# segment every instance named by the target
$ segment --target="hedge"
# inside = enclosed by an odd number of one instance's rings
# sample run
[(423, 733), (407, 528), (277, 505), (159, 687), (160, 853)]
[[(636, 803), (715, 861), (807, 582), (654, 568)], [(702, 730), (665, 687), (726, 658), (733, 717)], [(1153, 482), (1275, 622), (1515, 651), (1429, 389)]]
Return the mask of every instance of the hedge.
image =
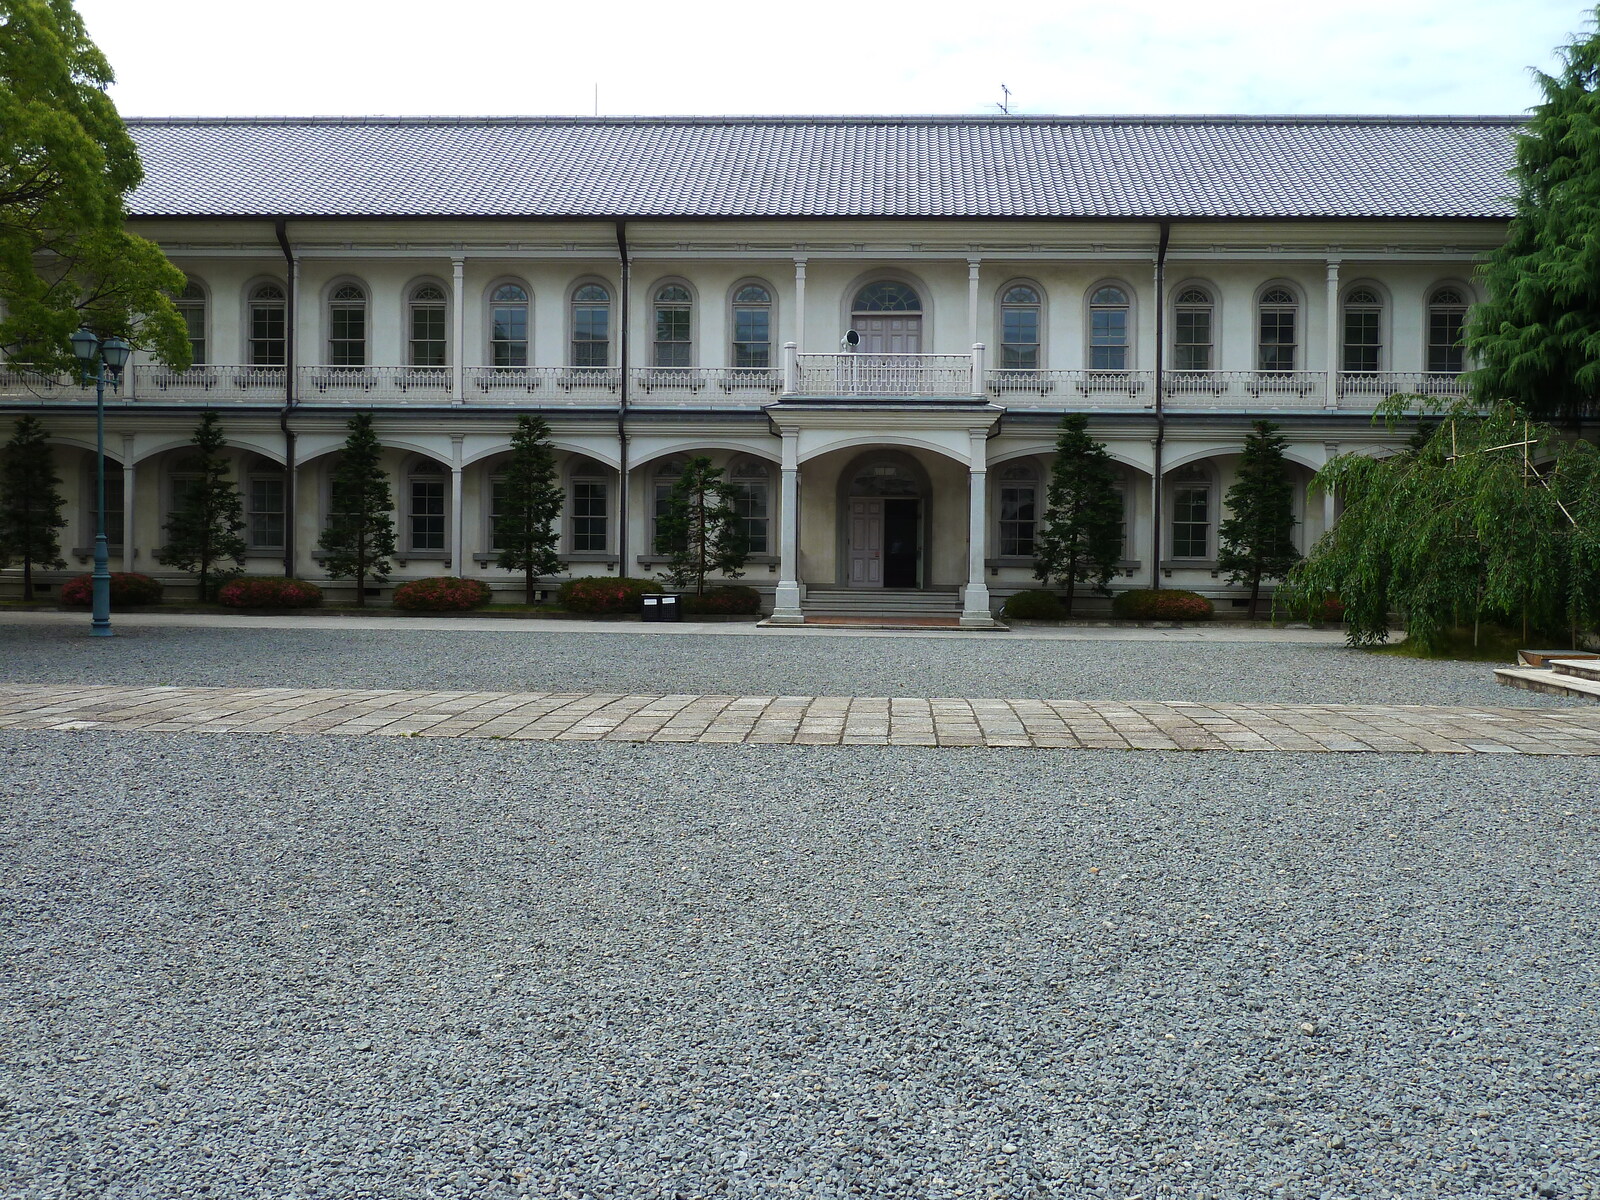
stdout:
[(1112, 613), (1115, 618), (1137, 620), (1208, 620), (1215, 614), (1212, 602), (1195, 592), (1178, 589), (1142, 590), (1123, 591), (1112, 599)]
[(570, 612), (603, 615), (617, 615), (638, 614), (642, 609), (642, 595), (660, 591), (662, 585), (655, 580), (626, 577), (599, 576), (571, 579), (561, 585), (558, 596), (560, 606)]
[(1045, 590), (1030, 590), (1014, 594), (1005, 601), (1002, 610), (1003, 616), (1027, 620), (1058, 620), (1066, 618), (1065, 610), (1056, 594)]
[(393, 606), (407, 611), (448, 612), (470, 611), (488, 604), (492, 595), (490, 587), (483, 581), (458, 577), (433, 577), (403, 583), (396, 587), (393, 594)]
[(317, 585), (297, 579), (276, 577), (260, 578), (237, 578), (223, 583), (217, 594), (218, 602), (228, 607), (243, 608), (277, 608), (288, 609), (318, 606), (322, 599), (322, 591)]
[[(158, 581), (141, 573), (110, 573), (110, 604), (117, 608), (160, 603), (164, 586)], [(60, 603), (66, 606), (87, 608), (92, 606), (92, 574), (84, 574), (73, 578), (63, 585), (60, 595)]]
[(729, 585), (710, 588), (702, 595), (686, 594), (681, 597), (680, 603), (685, 615), (741, 615), (758, 614), (760, 610), (760, 593), (754, 588), (742, 585)]

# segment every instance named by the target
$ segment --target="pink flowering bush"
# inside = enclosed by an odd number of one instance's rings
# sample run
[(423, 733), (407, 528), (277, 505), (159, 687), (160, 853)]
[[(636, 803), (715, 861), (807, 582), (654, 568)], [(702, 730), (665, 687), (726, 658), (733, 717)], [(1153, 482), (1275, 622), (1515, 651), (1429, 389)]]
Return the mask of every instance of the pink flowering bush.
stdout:
[(323, 594), (318, 586), (298, 579), (297, 578), (238, 578), (228, 581), (219, 589), (218, 600), (222, 605), (238, 608), (281, 608), (285, 609), (311, 607), (320, 604)]
[[(110, 573), (110, 601), (113, 608), (160, 603), (164, 586), (155, 579), (141, 573)], [(63, 606), (88, 608), (92, 603), (92, 575), (86, 574), (73, 578), (63, 585), (60, 595), (60, 602)]]
[(488, 585), (482, 581), (457, 577), (434, 577), (407, 582), (396, 587), (393, 596), (393, 606), (408, 611), (437, 612), (456, 612), (473, 610), (489, 603), (492, 593)]
[(1215, 614), (1212, 602), (1196, 593), (1180, 589), (1138, 589), (1120, 593), (1114, 597), (1112, 604), (1113, 616), (1121, 619), (1140, 620), (1208, 620)]
[(569, 612), (602, 615), (621, 615), (639, 613), (642, 608), (642, 595), (659, 592), (661, 588), (659, 581), (626, 577), (602, 577), (573, 578), (562, 584), (559, 593), (559, 604)]

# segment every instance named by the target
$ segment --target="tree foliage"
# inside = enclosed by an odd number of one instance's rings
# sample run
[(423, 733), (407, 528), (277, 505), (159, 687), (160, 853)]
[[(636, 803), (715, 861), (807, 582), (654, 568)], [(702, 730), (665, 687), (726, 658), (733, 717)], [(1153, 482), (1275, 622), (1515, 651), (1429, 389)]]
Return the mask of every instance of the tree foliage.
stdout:
[(1034, 576), (1047, 584), (1065, 585), (1065, 614), (1071, 616), (1077, 583), (1089, 583), (1102, 594), (1108, 594), (1108, 585), (1122, 556), (1122, 499), (1116, 490), (1117, 472), (1104, 445), (1088, 436), (1086, 415), (1071, 412), (1062, 417), (1044, 510), (1036, 538)]
[(742, 521), (734, 505), (742, 489), (723, 480), (724, 469), (713, 467), (708, 457), (690, 458), (676, 481), (657, 522), (657, 549), (670, 557), (659, 577), (675, 587), (693, 590), (696, 595), (704, 595), (708, 577), (738, 578), (748, 557), (748, 543)]
[[(166, 525), (165, 545), (156, 555), (158, 563), (194, 573), (198, 579), (200, 599), (210, 599), (213, 578), (235, 575), (243, 568), (246, 548), (242, 497), (231, 475), (231, 463), (222, 452), (226, 445), (218, 415), (208, 410), (203, 416), (191, 440), (197, 451), (183, 466), (195, 476), (176, 498), (177, 504)], [(231, 559), (235, 568), (219, 570), (217, 565)]]
[(1234, 483), (1224, 498), (1229, 515), (1219, 526), (1218, 570), (1227, 573), (1231, 583), (1249, 582), (1251, 588), (1248, 612), (1254, 618), (1263, 579), (1283, 579), (1301, 556), (1293, 541), (1293, 487), (1284, 453), (1287, 443), (1272, 422), (1256, 421), (1246, 439)]
[(1470, 316), (1464, 341), (1481, 367), (1471, 375), (1475, 394), (1482, 402), (1510, 401), (1537, 418), (1573, 418), (1600, 413), (1600, 33), (1591, 33), (1563, 49), (1563, 68), (1557, 76), (1536, 75), (1544, 96), (1516, 141), (1513, 177), (1516, 187), (1515, 214), (1503, 244), (1485, 256), (1482, 274), (1490, 298)]
[[(1353, 645), (1372, 645), (1387, 638), (1391, 612), (1399, 615), (1411, 641), (1435, 649), (1453, 627), (1485, 619), (1521, 624), (1526, 632), (1589, 629), (1600, 616), (1600, 455), (1591, 443), (1565, 437), (1554, 427), (1534, 422), (1513, 405), (1496, 405), (1481, 413), (1468, 403), (1446, 409), (1441, 422), (1399, 454), (1381, 459), (1350, 453), (1331, 460), (1313, 480), (1313, 490), (1332, 491), (1344, 499), (1344, 515), (1291, 573), (1285, 600), (1310, 607), (1332, 593), (1344, 603), (1347, 638)], [(1395, 397), (1382, 414), (1397, 419), (1414, 397)]]
[(367, 579), (385, 580), (391, 568), (389, 559), (395, 552), (395, 530), (392, 495), (388, 476), (381, 464), (381, 448), (373, 428), (373, 416), (360, 413), (348, 422), (349, 432), (331, 482), (329, 523), (319, 538), (319, 548), (325, 553), (325, 568), (331, 578), (352, 578), (356, 584), (356, 604), (364, 606)]
[(136, 148), (105, 90), (114, 77), (69, 0), (0, 0), (0, 312), (0, 345), (13, 360), (30, 361), (48, 369), (75, 369), (67, 337), (82, 324), (104, 337), (122, 336), (173, 366), (187, 366), (191, 355), (185, 325), (171, 298), (185, 286), (185, 276), (149, 241), (124, 231), (125, 197), (143, 177)]
[(499, 568), (524, 572), (526, 603), (533, 604), (536, 576), (560, 574), (566, 567), (559, 554), (559, 536), (554, 523), (563, 510), (564, 494), (557, 480), (548, 426), (541, 417), (522, 415), (511, 439), (511, 455), (503, 470), (495, 518), (495, 544), (501, 548), (496, 562)]
[(22, 416), (16, 421), (11, 439), (0, 453), (0, 568), (20, 560), (23, 573), (23, 599), (34, 599), (33, 568), (38, 567), (61, 569), (66, 565), (60, 554), (58, 531), (67, 523), (61, 511), (64, 504), (46, 429), (32, 416)]

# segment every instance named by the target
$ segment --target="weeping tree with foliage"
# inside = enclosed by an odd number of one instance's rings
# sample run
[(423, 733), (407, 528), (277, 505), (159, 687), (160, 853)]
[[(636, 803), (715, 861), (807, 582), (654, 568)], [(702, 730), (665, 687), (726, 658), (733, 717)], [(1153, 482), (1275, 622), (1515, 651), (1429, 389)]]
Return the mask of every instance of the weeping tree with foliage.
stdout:
[[(176, 507), (166, 525), (165, 545), (156, 555), (157, 562), (196, 574), (201, 600), (210, 599), (212, 581), (239, 573), (245, 564), (246, 542), (242, 535), (245, 525), (242, 498), (232, 476), (230, 460), (222, 452), (226, 444), (216, 413), (205, 412), (192, 439), (196, 452), (184, 465), (185, 473), (193, 473), (176, 498)], [(219, 564), (231, 560), (235, 566), (219, 570)]]
[[(1520, 626), (1524, 634), (1568, 632), (1575, 640), (1600, 619), (1600, 455), (1591, 443), (1569, 438), (1506, 403), (1482, 411), (1461, 402), (1442, 411), (1442, 421), (1400, 453), (1383, 460), (1355, 454), (1338, 455), (1317, 474), (1312, 489), (1339, 495), (1345, 504), (1341, 519), (1290, 574), (1285, 604), (1310, 610), (1331, 594), (1344, 603), (1347, 638), (1352, 645), (1372, 645), (1388, 638), (1390, 615), (1397, 613), (1411, 640), (1427, 651), (1440, 648), (1450, 630), (1486, 620)], [(1393, 397), (1380, 414), (1395, 421), (1420, 397)]]
[(1108, 585), (1123, 554), (1123, 503), (1117, 488), (1117, 471), (1104, 445), (1088, 436), (1086, 415), (1071, 412), (1062, 418), (1043, 514), (1035, 541), (1034, 576), (1046, 584), (1063, 586), (1065, 615), (1071, 617), (1077, 583), (1090, 583), (1100, 594), (1109, 594)]
[(58, 531), (67, 523), (62, 513), (63, 502), (46, 429), (32, 416), (23, 416), (16, 421), (12, 438), (0, 453), (0, 568), (20, 561), (23, 574), (23, 600), (34, 600), (34, 567), (61, 569), (66, 565), (60, 554)]
[(526, 603), (533, 604), (536, 576), (557, 574), (566, 568), (558, 552), (559, 538), (554, 522), (562, 512), (564, 496), (556, 477), (554, 457), (547, 424), (541, 417), (522, 415), (511, 440), (511, 453), (497, 485), (495, 531), (499, 568), (524, 572)]
[(388, 476), (381, 463), (381, 447), (374, 432), (372, 414), (359, 414), (348, 422), (349, 432), (331, 481), (329, 522), (319, 539), (326, 570), (332, 578), (352, 578), (356, 584), (356, 605), (365, 606), (367, 579), (385, 580), (391, 567), (389, 559), (395, 552), (395, 529), (392, 496)]
[(739, 578), (749, 553), (743, 521), (735, 505), (742, 495), (742, 488), (723, 480), (724, 469), (713, 467), (708, 457), (690, 458), (678, 477), (657, 520), (657, 550), (668, 554), (668, 562), (659, 577), (676, 588), (693, 590), (696, 595), (704, 595), (709, 577)]
[(1470, 375), (1475, 396), (1483, 403), (1510, 401), (1534, 417), (1570, 420), (1600, 414), (1600, 89), (1600, 33), (1590, 33), (1562, 50), (1563, 68), (1557, 76), (1536, 74), (1544, 97), (1515, 139), (1515, 213), (1503, 243), (1484, 257), (1481, 276), (1489, 299), (1471, 313), (1464, 339), (1479, 368)]
[(1249, 614), (1254, 619), (1263, 579), (1283, 579), (1301, 556), (1293, 541), (1293, 487), (1284, 453), (1287, 444), (1274, 423), (1258, 420), (1246, 438), (1235, 481), (1226, 494), (1225, 503), (1230, 515), (1219, 526), (1218, 568), (1234, 583), (1250, 583)]
[(142, 169), (133, 140), (105, 91), (114, 78), (106, 59), (91, 41), (70, 0), (0, 0), (0, 345), (13, 361), (31, 362), (46, 370), (77, 371), (67, 336), (84, 325), (102, 337), (121, 336), (175, 368), (188, 366), (191, 354), (186, 327), (171, 298), (185, 287), (185, 277), (152, 242), (125, 232), (125, 198), (141, 180)]

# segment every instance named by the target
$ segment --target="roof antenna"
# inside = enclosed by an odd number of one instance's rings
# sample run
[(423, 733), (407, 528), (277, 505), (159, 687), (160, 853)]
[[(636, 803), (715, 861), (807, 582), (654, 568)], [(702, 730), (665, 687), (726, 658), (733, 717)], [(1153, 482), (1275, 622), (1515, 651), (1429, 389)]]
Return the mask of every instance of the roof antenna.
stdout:
[(1011, 94), (1010, 89), (1003, 83), (1000, 84), (1003, 95), (1003, 100), (996, 105), (999, 111), (1006, 115), (1011, 115), (1009, 106)]
[(598, 118), (598, 83), (596, 82), (594, 86), (593, 115)]

